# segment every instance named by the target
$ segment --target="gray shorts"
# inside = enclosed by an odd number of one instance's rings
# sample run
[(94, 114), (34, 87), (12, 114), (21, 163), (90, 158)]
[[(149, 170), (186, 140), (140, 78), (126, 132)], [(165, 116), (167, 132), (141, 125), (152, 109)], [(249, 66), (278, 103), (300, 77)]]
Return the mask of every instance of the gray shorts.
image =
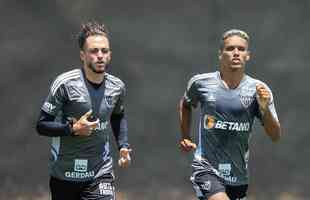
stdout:
[(225, 192), (231, 200), (246, 200), (247, 191), (248, 185), (233, 186), (225, 185), (224, 180), (213, 173), (208, 171), (203, 171), (197, 172), (197, 171), (192, 174), (191, 179), (192, 184), (197, 196), (200, 200), (206, 200), (213, 195), (220, 192)]
[(83, 182), (77, 182), (61, 180), (53, 177), (50, 178), (50, 187), (52, 200), (91, 200), (89, 199), (96, 200), (115, 200), (114, 178), (112, 174), (106, 174), (91, 181)]

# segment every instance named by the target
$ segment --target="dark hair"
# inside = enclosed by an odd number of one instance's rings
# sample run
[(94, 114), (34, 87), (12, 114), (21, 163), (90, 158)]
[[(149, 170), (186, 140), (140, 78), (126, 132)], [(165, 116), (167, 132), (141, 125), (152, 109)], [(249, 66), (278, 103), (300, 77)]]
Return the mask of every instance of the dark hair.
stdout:
[(80, 31), (77, 36), (79, 47), (82, 51), (83, 50), (84, 44), (86, 40), (89, 36), (98, 35), (102, 35), (108, 38), (109, 38), (108, 31), (105, 25), (103, 24), (101, 24), (95, 21), (91, 22), (88, 22), (81, 25), (81, 27)]

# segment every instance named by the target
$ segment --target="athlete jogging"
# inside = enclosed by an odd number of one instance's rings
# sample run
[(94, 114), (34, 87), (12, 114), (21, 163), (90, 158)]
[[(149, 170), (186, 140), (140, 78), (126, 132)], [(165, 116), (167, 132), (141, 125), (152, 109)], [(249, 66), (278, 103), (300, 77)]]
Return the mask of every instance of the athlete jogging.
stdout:
[(52, 200), (115, 200), (114, 179), (109, 139), (112, 131), (114, 135), (119, 149), (120, 158), (118, 164), (122, 167), (127, 167), (130, 163), (130, 150), (128, 141), (127, 126), (124, 109), (125, 85), (120, 79), (107, 73), (106, 71), (111, 59), (111, 50), (109, 42), (109, 36), (105, 26), (96, 22), (90, 22), (82, 25), (78, 37), (78, 42), (80, 49), (80, 58), (83, 64), (82, 67), (60, 74), (51, 85), (49, 93), (41, 109), (41, 113), (37, 125), (37, 130), (40, 135), (51, 137), (51, 154), (49, 166), (50, 174), (50, 187)]
[[(249, 140), (254, 118), (258, 118), (261, 122), (267, 135), (275, 142), (279, 140), (281, 135), (280, 125), (275, 108), (272, 92), (266, 84), (245, 74), (245, 64), (250, 58), (250, 54), (248, 48), (249, 42), (249, 38), (248, 34), (240, 30), (233, 29), (224, 33), (221, 42), (219, 53), (219, 60), (220, 66), (219, 71), (196, 75), (189, 80), (184, 96), (181, 99), (179, 105), (179, 115), (181, 131), (181, 135), (180, 146), (183, 151), (188, 152), (195, 149), (194, 157), (192, 166), (193, 172), (191, 178), (192, 183), (197, 196), (201, 200), (235, 200), (246, 199), (248, 184), (248, 178)], [(199, 142), (197, 146), (191, 139), (190, 134), (191, 125), (192, 107), (196, 108), (200, 104), (200, 120), (198, 138)]]

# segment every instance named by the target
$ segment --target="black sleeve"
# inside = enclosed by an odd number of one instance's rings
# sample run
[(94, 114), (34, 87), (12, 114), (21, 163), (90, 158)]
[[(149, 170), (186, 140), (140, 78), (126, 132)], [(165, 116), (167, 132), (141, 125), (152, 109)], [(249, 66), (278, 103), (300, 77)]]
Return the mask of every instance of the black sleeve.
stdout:
[(70, 136), (72, 133), (72, 127), (69, 121), (67, 121), (64, 123), (59, 122), (55, 121), (55, 116), (51, 115), (47, 113), (42, 110), (40, 114), (39, 118), (37, 122), (36, 129), (39, 135), (52, 137), (65, 136)]
[(124, 148), (129, 148), (128, 137), (127, 119), (126, 118), (124, 114), (124, 113), (117, 114), (113, 113), (111, 116), (111, 126), (119, 149)]

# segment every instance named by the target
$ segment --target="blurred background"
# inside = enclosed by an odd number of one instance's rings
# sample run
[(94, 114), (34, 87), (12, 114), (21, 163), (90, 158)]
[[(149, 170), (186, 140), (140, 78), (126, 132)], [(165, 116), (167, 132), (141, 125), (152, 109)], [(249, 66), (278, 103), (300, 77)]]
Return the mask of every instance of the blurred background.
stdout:
[[(286, 1), (253, 1), (159, 0), (155, 1), (141, 0), (122, 1), (118, 0), (108, 1), (98, 0), (86, 1), (82, 0), (28, 1), (18, 0), (0, 0), (1, 19), (0, 48), (1, 55), (0, 64), (1, 109), (0, 172), (0, 199), (37, 200), (47, 200), (49, 191), (47, 166), (49, 151), (49, 139), (38, 136), (34, 128), (42, 104), (52, 80), (60, 73), (81, 66), (79, 59), (79, 51), (75, 35), (79, 30), (81, 23), (93, 20), (105, 23), (110, 30), (113, 55), (111, 73), (121, 78), (126, 83), (128, 92), (126, 101), (129, 124), (130, 141), (134, 150), (132, 166), (127, 170), (122, 170), (116, 167), (118, 200), (139, 200), (178, 199), (191, 200), (196, 199), (189, 180), (192, 154), (182, 154), (177, 147), (179, 131), (176, 107), (178, 101), (183, 94), (188, 80), (195, 74), (217, 70), (218, 66), (217, 54), (221, 33), (232, 28), (239, 28), (248, 32), (251, 38), (250, 49), (253, 57), (246, 67), (249, 74), (267, 83), (273, 91), (278, 113), (283, 129), (283, 139), (274, 145), (257, 122), (250, 142), (251, 150), (250, 162), (251, 182), (249, 190), (250, 200), (303, 200), (310, 199), (309, 183), (310, 149), (308, 144), (310, 137), (308, 128), (309, 100), (309, 90), (306, 85), (310, 68), (306, 66), (310, 62), (309, 49), (309, 19), (310, 0)], [(194, 126), (193, 133), (198, 128)]]

